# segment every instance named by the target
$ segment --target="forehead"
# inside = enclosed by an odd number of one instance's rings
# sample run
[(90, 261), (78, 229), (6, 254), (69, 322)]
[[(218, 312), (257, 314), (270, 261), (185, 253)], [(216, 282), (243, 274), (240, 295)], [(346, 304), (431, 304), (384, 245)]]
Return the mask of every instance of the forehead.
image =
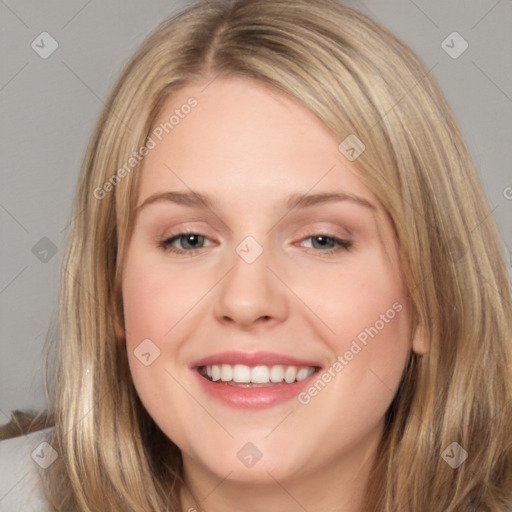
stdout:
[(143, 160), (141, 185), (138, 204), (151, 194), (165, 190), (191, 188), (219, 197), (243, 195), (248, 202), (266, 200), (299, 192), (339, 189), (369, 198), (374, 196), (351, 171), (353, 165), (338, 149), (339, 141), (317, 116), (297, 100), (275, 89), (251, 79), (239, 77), (225, 77), (188, 85), (169, 97), (154, 122), (150, 135), (156, 145)]

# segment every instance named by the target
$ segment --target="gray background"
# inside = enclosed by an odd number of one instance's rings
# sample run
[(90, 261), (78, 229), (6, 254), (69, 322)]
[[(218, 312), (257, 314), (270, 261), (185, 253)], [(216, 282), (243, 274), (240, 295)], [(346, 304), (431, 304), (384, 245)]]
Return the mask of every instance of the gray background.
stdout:
[[(34, 0), (0, 0), (1, 38), (0, 110), (1, 152), (0, 222), (2, 233), (0, 288), (0, 425), (6, 423), (11, 409), (46, 408), (42, 385), (42, 349), (47, 329), (55, 315), (59, 271), (75, 185), (88, 140), (105, 98), (125, 63), (147, 35), (165, 18), (189, 5), (190, 1), (107, 1), (83, 0), (38, 2)], [(512, 120), (512, 2), (508, 0), (393, 0), (344, 1), (386, 26), (407, 43), (422, 59), (440, 85), (454, 111), (471, 152), (493, 212), (510, 254), (512, 246), (512, 188)], [(454, 60), (440, 45), (455, 30), (470, 44), (467, 50)], [(48, 32), (58, 43), (58, 49), (45, 60), (30, 46), (42, 32)], [(459, 42), (447, 42), (457, 50)]]

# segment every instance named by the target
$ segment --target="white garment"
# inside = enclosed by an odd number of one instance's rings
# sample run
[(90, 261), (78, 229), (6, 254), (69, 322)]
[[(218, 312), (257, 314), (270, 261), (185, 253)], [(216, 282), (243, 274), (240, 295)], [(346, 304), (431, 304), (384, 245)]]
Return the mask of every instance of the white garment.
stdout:
[(48, 444), (53, 428), (48, 428), (27, 435), (0, 441), (0, 512), (47, 512), (51, 510), (48, 501), (44, 494), (41, 478), (45, 470), (55, 461), (58, 456), (57, 452)]

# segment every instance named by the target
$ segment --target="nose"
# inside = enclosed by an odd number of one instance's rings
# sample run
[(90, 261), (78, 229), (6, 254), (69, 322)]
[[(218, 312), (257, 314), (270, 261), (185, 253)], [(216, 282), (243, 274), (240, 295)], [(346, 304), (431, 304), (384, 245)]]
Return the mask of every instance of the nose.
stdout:
[(221, 322), (227, 324), (235, 324), (248, 331), (258, 325), (282, 322), (288, 313), (288, 300), (286, 287), (277, 276), (276, 269), (268, 267), (270, 262), (266, 250), (256, 260), (249, 263), (236, 253), (233, 262), (233, 266), (221, 282), (217, 290), (214, 310), (216, 318)]

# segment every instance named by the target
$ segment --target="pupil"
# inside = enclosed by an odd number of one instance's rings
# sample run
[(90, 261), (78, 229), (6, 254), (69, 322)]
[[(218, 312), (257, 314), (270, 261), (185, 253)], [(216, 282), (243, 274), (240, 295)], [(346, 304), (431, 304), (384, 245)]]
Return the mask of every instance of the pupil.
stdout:
[[(185, 238), (187, 244), (194, 246), (198, 241), (198, 235), (190, 234), (192, 235), (187, 235)], [(194, 242), (195, 239), (195, 244)]]
[(325, 247), (326, 244), (328, 239), (326, 238), (328, 237), (318, 236), (314, 238), (318, 241), (319, 241), (319, 245)]

